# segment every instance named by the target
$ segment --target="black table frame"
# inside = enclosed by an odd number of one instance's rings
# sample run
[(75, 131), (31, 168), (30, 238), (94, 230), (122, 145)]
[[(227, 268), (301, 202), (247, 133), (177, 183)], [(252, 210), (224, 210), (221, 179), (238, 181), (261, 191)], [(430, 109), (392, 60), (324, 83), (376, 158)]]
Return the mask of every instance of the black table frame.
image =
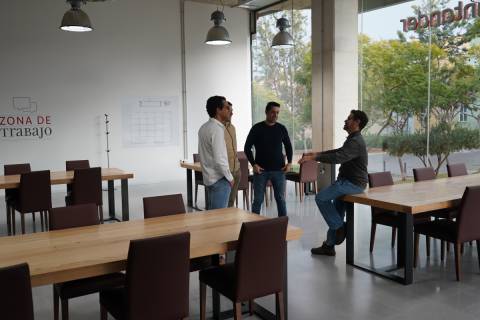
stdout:
[[(121, 179), (121, 188), (122, 210), (122, 221), (129, 221), (129, 209), (128, 186), (128, 179)], [(121, 221), (115, 216), (115, 199), (114, 180), (108, 180), (108, 197), (109, 217), (107, 220)]]
[[(398, 232), (397, 253), (397, 261), (396, 265), (389, 266), (381, 268), (377, 268), (355, 261), (354, 256), (354, 203), (350, 202), (346, 202), (346, 227), (347, 231), (346, 244), (346, 260), (347, 264), (382, 277), (406, 285), (410, 285), (413, 281), (413, 215), (409, 213), (399, 213), (402, 218), (402, 222)], [(391, 272), (395, 271), (403, 269), (403, 277)]]

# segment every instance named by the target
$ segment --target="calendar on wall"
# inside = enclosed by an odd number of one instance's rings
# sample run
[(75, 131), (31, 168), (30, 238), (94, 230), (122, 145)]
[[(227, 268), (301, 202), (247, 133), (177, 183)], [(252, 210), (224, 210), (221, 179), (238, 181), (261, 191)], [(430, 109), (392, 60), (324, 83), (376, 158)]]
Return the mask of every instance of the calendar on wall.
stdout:
[(179, 101), (178, 97), (144, 97), (136, 98), (126, 99), (123, 106), (123, 143), (124, 147), (151, 147), (174, 146), (179, 144)]

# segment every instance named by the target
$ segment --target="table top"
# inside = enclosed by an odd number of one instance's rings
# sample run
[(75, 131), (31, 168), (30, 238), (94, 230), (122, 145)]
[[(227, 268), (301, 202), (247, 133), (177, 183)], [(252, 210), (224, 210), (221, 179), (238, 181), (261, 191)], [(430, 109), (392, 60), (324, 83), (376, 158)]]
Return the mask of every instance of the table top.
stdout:
[[(216, 254), (221, 254), (235, 248), (242, 222), (262, 220), (266, 218), (256, 214), (252, 214), (237, 208), (227, 208), (196, 213), (188, 213), (148, 219), (91, 226), (0, 238), (0, 267), (27, 262), (30, 268), (32, 286), (38, 286), (72, 280), (125, 270), (130, 240), (171, 234), (187, 231), (191, 232), (190, 254), (191, 258)], [(289, 226), (287, 232), (287, 240), (296, 240), (300, 238), (303, 232), (300, 228)]]
[(193, 170), (196, 171), (201, 172), (202, 170), (200, 162), (191, 163), (191, 162), (180, 161), (180, 167), (187, 169)]
[(344, 201), (362, 204), (399, 212), (414, 214), (441, 209), (451, 208), (457, 206), (467, 186), (471, 186), (480, 185), (480, 174), (472, 174), (470, 175), (447, 178), (443, 178), (432, 180), (412, 183), (398, 184), (390, 186), (379, 187), (367, 189), (363, 194), (349, 195), (343, 197)]
[[(134, 176), (133, 174), (123, 170), (115, 168), (102, 168), (102, 180), (132, 179)], [(60, 184), (67, 184), (73, 182), (73, 177), (74, 171), (51, 171), (51, 185)], [(10, 175), (6, 176), (0, 176), (0, 189), (18, 188), (20, 183), (20, 175)]]

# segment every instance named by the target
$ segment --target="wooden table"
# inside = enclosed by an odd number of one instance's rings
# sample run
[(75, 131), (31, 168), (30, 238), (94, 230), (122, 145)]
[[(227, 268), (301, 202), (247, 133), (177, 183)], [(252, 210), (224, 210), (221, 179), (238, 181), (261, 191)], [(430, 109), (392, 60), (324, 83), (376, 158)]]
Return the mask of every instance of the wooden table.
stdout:
[[(115, 180), (121, 180), (122, 213), (122, 220), (125, 221), (129, 220), (128, 186), (128, 179), (132, 179), (134, 176), (133, 174), (116, 168), (102, 168), (102, 181), (108, 181), (108, 195), (109, 213), (110, 219), (115, 219), (114, 181)], [(73, 171), (51, 171), (51, 185), (64, 184), (68, 184), (73, 182)], [(9, 175), (7, 176), (0, 176), (0, 189), (14, 189), (19, 187), (20, 183), (20, 175)]]
[[(226, 208), (198, 213), (182, 214), (150, 219), (99, 225), (0, 238), (0, 267), (26, 262), (30, 268), (32, 286), (39, 286), (121, 271), (125, 269), (128, 250), (130, 240), (189, 231), (191, 235), (190, 252), (190, 258), (212, 255), (223, 254), (235, 248), (242, 222), (262, 220), (266, 218), (237, 208)], [(299, 239), (303, 232), (300, 228), (288, 226), (286, 241)], [(287, 306), (287, 296), (284, 304)]]
[(193, 163), (189, 163), (184, 161), (180, 161), (180, 167), (186, 169), (187, 189), (187, 205), (190, 207), (194, 208), (193, 202), (193, 194), (192, 187), (193, 189), (192, 175), (192, 171), (202, 172), (202, 170), (201, 166), (199, 162)]
[[(347, 202), (347, 227), (346, 258), (346, 263), (375, 274), (407, 285), (413, 283), (413, 215), (435, 210), (453, 208), (457, 206), (467, 186), (480, 185), (480, 173), (464, 176), (438, 179), (426, 181), (373, 188), (367, 190), (361, 194), (344, 196), (343, 200)], [(354, 261), (354, 203), (362, 204), (395, 211), (401, 214), (403, 222), (398, 234), (399, 240), (397, 246), (397, 265), (379, 269), (359, 263)], [(404, 268), (404, 276), (402, 277), (393, 274), (390, 272)]]

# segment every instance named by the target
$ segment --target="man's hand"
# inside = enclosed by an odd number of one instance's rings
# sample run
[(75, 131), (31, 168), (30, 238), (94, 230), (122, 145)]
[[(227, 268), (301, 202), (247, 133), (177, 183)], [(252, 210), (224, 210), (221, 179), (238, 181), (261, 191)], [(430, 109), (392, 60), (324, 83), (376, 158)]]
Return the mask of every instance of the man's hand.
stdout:
[(257, 164), (256, 163), (253, 167), (253, 171), (258, 174), (260, 174), (265, 170)]
[(313, 153), (306, 153), (304, 154), (303, 154), (302, 158), (297, 162), (300, 164), (301, 164), (307, 161), (314, 160), (315, 160), (315, 154)]
[(230, 182), (229, 180), (230, 187), (233, 188), (234, 184), (234, 180), (233, 178)]
[(291, 163), (287, 163), (282, 169), (283, 172), (287, 172), (291, 171)]

